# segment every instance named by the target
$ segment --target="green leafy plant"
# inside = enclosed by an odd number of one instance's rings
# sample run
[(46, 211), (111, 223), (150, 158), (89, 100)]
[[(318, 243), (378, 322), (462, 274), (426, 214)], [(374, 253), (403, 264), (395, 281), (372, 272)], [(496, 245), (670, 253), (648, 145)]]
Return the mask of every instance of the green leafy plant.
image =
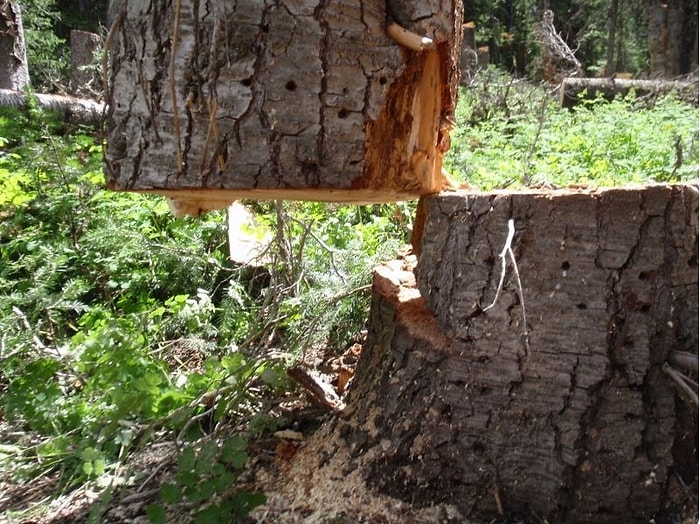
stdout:
[[(215, 212), (196, 220), (173, 218), (161, 198), (103, 191), (100, 145), (86, 129), (69, 129), (33, 104), (26, 111), (0, 110), (0, 261), (0, 328), (3, 332), (0, 359), (0, 406), (8, 423), (21, 430), (22, 437), (6, 444), (0, 459), (18, 482), (54, 472), (65, 487), (95, 480), (119, 468), (119, 463), (163, 431), (177, 442), (199, 442), (233, 422), (254, 434), (277, 428), (281, 422), (272, 409), (269, 396), (292, 388), (284, 366), (314, 344), (339, 352), (358, 337), (367, 317), (370, 269), (407, 239), (412, 212), (411, 205), (358, 207), (309, 203), (276, 203), (252, 205), (274, 237), (260, 266), (255, 270), (232, 263), (228, 255), (224, 212)], [(203, 474), (205, 460), (199, 460), (196, 480), (183, 472), (176, 484), (192, 505), (199, 485), (222, 487), (236, 472), (233, 444), (220, 444), (217, 466)], [(221, 504), (204, 507), (200, 519), (241, 515), (261, 499), (244, 493), (222, 493)], [(198, 445), (192, 448), (196, 457), (210, 452)], [(153, 519), (162, 511), (154, 506)]]
[(537, 184), (611, 186), (617, 185), (688, 181), (697, 178), (698, 162), (698, 111), (672, 95), (654, 100), (637, 99), (634, 94), (608, 102), (602, 99), (583, 101), (572, 110), (560, 109), (555, 99), (543, 88), (511, 79), (497, 71), (489, 71), (474, 85), (462, 91), (457, 111), (458, 127), (452, 135), (452, 147), (446, 158), (446, 167), (456, 177), (483, 189), (499, 187), (520, 187)]
[(232, 490), (231, 487), (247, 459), (247, 440), (239, 435), (233, 435), (220, 444), (210, 439), (206, 439), (195, 444), (185, 445), (179, 452), (174, 480), (162, 486), (160, 490), (161, 504), (152, 504), (147, 509), (147, 515), (152, 523), (157, 524), (168, 522), (168, 508), (172, 508), (179, 512), (183, 512), (183, 506), (195, 508), (195, 521), (202, 524), (225, 522), (236, 522), (249, 514), (251, 510), (265, 502), (265, 495)]

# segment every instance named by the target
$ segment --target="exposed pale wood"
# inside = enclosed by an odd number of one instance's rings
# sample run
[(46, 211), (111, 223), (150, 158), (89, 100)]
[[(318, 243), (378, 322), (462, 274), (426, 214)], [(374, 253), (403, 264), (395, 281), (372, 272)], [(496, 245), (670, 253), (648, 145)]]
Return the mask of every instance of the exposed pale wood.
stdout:
[[(697, 408), (681, 398), (663, 367), (672, 349), (698, 353), (698, 193), (688, 185), (608, 190), (470, 194), (458, 192), (425, 197), (423, 233), (417, 268), (410, 258), (385, 265), (375, 275), (369, 331), (347, 403), (347, 415), (336, 422), (335, 431), (361, 466), (366, 483), (377, 491), (422, 506), (453, 503), (470, 522), (489, 522), (503, 513), (552, 522), (641, 522), (682, 509), (666, 490), (667, 480), (680, 472), (689, 486), (697, 481), (697, 447)], [(512, 218), (516, 230), (511, 244), (522, 282), (522, 295), (509, 262), (503, 289), (493, 308), (483, 311), (493, 300), (501, 273), (501, 254)], [(522, 303), (527, 311), (527, 325), (523, 325)]]
[(139, 190), (138, 192), (164, 195), (172, 200), (179, 216), (198, 216), (207, 211), (226, 208), (233, 201), (242, 199), (263, 200), (278, 200), (321, 201), (360, 205), (404, 201), (418, 197), (419, 193), (409, 191), (401, 192), (387, 190), (382, 192), (372, 189), (326, 189), (322, 188), (300, 189), (249, 189), (229, 190), (221, 189)]
[[(189, 199), (192, 190), (202, 191), (193, 210), (225, 206), (219, 198), (297, 198), (342, 201), (390, 201), (435, 192), (446, 186), (441, 167), (456, 99), (462, 15), (461, 1), (388, 2), (381, 0), (315, 2), (300, 0), (292, 3), (177, 0), (173, 3), (155, 2), (148, 8), (135, 0), (123, 0), (110, 8), (114, 24), (109, 44), (112, 71), (109, 86), (109, 133), (106, 154), (110, 189), (163, 192), (176, 199)], [(405, 35), (416, 36), (406, 45)]]

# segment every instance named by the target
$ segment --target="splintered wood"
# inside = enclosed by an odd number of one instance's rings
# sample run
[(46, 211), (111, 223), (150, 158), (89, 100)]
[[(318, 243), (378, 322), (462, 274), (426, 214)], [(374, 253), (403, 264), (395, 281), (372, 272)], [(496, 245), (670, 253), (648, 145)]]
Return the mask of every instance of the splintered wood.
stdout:
[(325, 200), (351, 202), (377, 202), (411, 198), (443, 189), (446, 184), (441, 168), (455, 105), (462, 16), (461, 3), (432, 0), (417, 2), (387, 2), (383, 0), (320, 2), (305, 0), (284, 3), (251, 1), (238, 2), (185, 0), (149, 2), (127, 0), (113, 3), (113, 27), (107, 44), (111, 62), (107, 99), (109, 107), (106, 158), (108, 186), (114, 190), (155, 191), (180, 201), (178, 211), (188, 214), (225, 206), (236, 198)]

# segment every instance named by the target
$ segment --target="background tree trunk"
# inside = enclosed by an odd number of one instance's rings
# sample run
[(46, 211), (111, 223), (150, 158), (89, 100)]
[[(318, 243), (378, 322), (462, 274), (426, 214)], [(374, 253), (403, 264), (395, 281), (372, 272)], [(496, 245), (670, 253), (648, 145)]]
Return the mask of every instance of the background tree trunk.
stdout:
[[(465, 517), (486, 520), (500, 514), (534, 516), (557, 522), (648, 522), (652, 516), (665, 523), (682, 510), (683, 500), (676, 498), (681, 482), (697, 486), (697, 408), (684, 399), (663, 369), (672, 349), (698, 354), (698, 192), (687, 186), (657, 186), (644, 189), (622, 189), (588, 193), (444, 194), (424, 199), (425, 220), (413, 285), (413, 264), (396, 262), (377, 270), (369, 331), (350, 394), (346, 416), (337, 421), (337, 432), (360, 464), (366, 482), (383, 493), (424, 506), (443, 502), (456, 505)], [(518, 271), (503, 250), (510, 218), (515, 222), (512, 248)], [(496, 292), (502, 269), (500, 252), (509, 262), (502, 293)]]
[(0, 89), (22, 90), (30, 84), (26, 51), (20, 8), (18, 4), (4, 0), (0, 0)]
[(682, 59), (681, 55), (683, 38), (684, 12), (682, 0), (671, 0), (662, 2), (658, 0), (648, 0), (648, 11), (649, 63), (651, 75), (656, 77), (669, 78), (682, 74), (681, 63)]
[(460, 63), (461, 79), (462, 85), (469, 85), (478, 71), (480, 65), (478, 59), (477, 48), (475, 36), (475, 25), (472, 21), (462, 25), (463, 35)]
[(99, 51), (102, 43), (101, 37), (97, 34), (85, 31), (76, 30), (72, 30), (70, 34), (71, 60), (71, 73), (70, 88), (71, 94), (78, 96), (83, 95), (90, 96), (94, 96), (102, 91), (101, 79), (96, 68), (90, 68), (91, 65), (95, 63), (95, 53)]
[[(360, 201), (388, 201), (436, 191), (445, 185), (441, 168), (456, 97), (463, 12), (460, 1), (387, 2), (383, 0), (324, 2), (299, 1), (283, 5), (273, 2), (239, 2), (182, 0), (154, 2), (148, 9), (135, 0), (123, 0), (109, 10), (116, 22), (110, 39), (111, 79), (106, 99), (109, 105), (109, 133), (106, 155), (109, 187), (121, 190), (155, 190), (188, 201), (195, 210), (221, 207), (238, 197)], [(394, 21), (418, 38), (403, 46), (390, 36)]]
[(618, 0), (610, 0), (610, 3), (608, 11), (608, 29), (607, 50), (605, 72), (605, 77), (611, 77), (615, 72), (616, 65), (615, 63), (616, 35), (618, 15)]

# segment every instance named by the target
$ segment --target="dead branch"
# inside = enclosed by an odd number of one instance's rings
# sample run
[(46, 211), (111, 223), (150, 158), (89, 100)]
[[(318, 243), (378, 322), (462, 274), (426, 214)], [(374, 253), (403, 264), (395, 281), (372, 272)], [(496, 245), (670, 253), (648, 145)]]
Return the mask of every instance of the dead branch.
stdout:
[(554, 12), (548, 9), (543, 12), (543, 19), (536, 31), (536, 37), (543, 49), (546, 61), (552, 63), (560, 63), (569, 64), (571, 69), (564, 72), (564, 76), (580, 76), (582, 71), (582, 66), (575, 56), (575, 52), (569, 48), (567, 44), (555, 29), (554, 22)]
[(676, 385), (696, 406), (700, 405), (698, 395), (687, 382), (687, 377), (666, 363), (662, 364), (662, 371), (670, 377)]
[(699, 369), (699, 359), (698, 355), (682, 351), (676, 351), (674, 350), (669, 353), (668, 359), (671, 364), (684, 368), (697, 374)]

